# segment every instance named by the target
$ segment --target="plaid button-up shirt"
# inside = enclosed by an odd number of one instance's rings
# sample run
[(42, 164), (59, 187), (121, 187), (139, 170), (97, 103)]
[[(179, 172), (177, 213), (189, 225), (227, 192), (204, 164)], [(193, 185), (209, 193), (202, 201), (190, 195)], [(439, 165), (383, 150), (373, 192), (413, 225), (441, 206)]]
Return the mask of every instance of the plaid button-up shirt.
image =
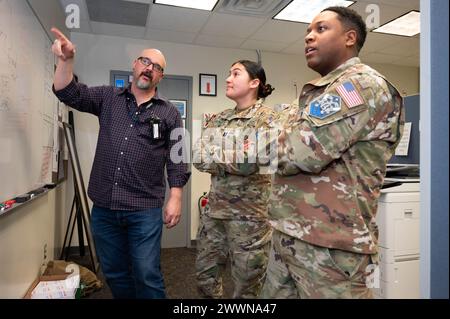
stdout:
[[(98, 116), (100, 127), (96, 151), (89, 183), (88, 194), (95, 205), (113, 210), (134, 211), (162, 207), (164, 203), (165, 187), (164, 168), (167, 168), (169, 187), (183, 187), (188, 181), (190, 174), (187, 170), (187, 163), (175, 163), (169, 158), (170, 150), (179, 140), (170, 140), (170, 134), (174, 128), (182, 128), (181, 115), (175, 106), (156, 92), (155, 96), (149, 101), (138, 107), (134, 96), (129, 88), (117, 88), (110, 86), (88, 87), (83, 84), (72, 81), (66, 88), (54, 92), (60, 101), (80, 111), (91, 113)], [(153, 118), (160, 118), (162, 139), (153, 139), (149, 121)]]

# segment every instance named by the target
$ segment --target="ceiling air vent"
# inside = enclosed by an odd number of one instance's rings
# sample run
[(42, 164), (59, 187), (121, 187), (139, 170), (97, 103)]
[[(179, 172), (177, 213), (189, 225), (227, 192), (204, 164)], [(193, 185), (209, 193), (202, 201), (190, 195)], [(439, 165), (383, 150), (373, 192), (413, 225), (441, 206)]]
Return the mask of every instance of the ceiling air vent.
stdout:
[(237, 15), (241, 15), (259, 17), (267, 17), (271, 18), (285, 7), (291, 0), (228, 0), (222, 0), (214, 11), (218, 13), (223, 13)]
[(148, 4), (117, 0), (86, 0), (86, 3), (90, 19), (93, 21), (118, 24), (137, 26), (145, 27), (147, 19), (149, 8)]

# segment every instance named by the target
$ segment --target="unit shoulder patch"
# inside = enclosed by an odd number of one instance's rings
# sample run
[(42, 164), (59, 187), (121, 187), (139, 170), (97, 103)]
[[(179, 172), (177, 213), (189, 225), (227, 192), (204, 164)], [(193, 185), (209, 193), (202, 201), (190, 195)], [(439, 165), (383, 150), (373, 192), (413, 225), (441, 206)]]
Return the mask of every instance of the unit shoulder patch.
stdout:
[(327, 93), (320, 97), (310, 102), (309, 107), (309, 116), (314, 117), (319, 119), (323, 119), (328, 117), (340, 111), (341, 109), (341, 98), (337, 95)]

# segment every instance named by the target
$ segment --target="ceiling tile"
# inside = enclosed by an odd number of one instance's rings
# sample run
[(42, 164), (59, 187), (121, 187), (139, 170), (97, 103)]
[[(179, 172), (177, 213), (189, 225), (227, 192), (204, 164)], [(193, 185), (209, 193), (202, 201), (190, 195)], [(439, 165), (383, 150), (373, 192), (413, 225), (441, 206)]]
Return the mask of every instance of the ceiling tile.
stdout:
[(92, 23), (88, 20), (80, 20), (80, 28), (74, 28), (69, 30), (72, 32), (88, 33), (92, 33), (92, 29), (90, 23)]
[(364, 45), (360, 53), (364, 53), (379, 52), (386, 48), (387, 48), (396, 44), (400, 37), (383, 34), (368, 32), (366, 40)]
[(213, 13), (210, 18), (201, 31), (201, 34), (208, 35), (226, 36), (233, 37), (237, 36), (241, 38), (246, 38), (253, 34), (266, 20), (262, 18), (247, 17), (224, 14)]
[(86, 0), (86, 2), (90, 18), (93, 21), (101, 22), (145, 27), (149, 11), (149, 7), (147, 4), (132, 2), (128, 2), (120, 0)]
[(124, 0), (122, 1), (132, 2), (136, 2), (140, 3), (147, 4), (151, 5), (153, 2), (153, 0)]
[(148, 26), (151, 28), (155, 28), (161, 30), (168, 30), (186, 32), (198, 32), (206, 22), (211, 13), (203, 10), (196, 10), (166, 6), (153, 6), (150, 15)]
[(399, 38), (401, 39), (397, 39), (396, 43), (387, 47), (382, 50), (382, 53), (393, 55), (396, 55), (404, 57), (408, 57), (414, 55), (418, 55), (420, 52), (420, 39), (416, 38)]
[(263, 40), (290, 43), (304, 38), (307, 26), (304, 24), (282, 21), (276, 21), (272, 19), (268, 21), (251, 36), (250, 39), (255, 40)]
[(193, 43), (194, 40), (196, 36), (196, 33), (192, 33), (175, 31), (165, 30), (151, 29), (147, 29), (146, 33), (145, 38), (151, 40), (168, 42), (181, 43), (189, 44)]
[(144, 38), (145, 33), (146, 29), (143, 27), (132, 26), (115, 24), (106, 23), (91, 21), (91, 26), (94, 34), (101, 34), (115, 36), (123, 37), (138, 38)]
[(218, 13), (225, 13), (235, 15), (243, 15), (256, 17), (260, 17), (271, 18), (284, 8), (292, 0), (279, 0), (275, 1), (271, 0), (225, 0), (220, 2), (217, 7), (214, 11)]
[(196, 44), (200, 45), (211, 46), (227, 48), (239, 48), (242, 43), (245, 39), (238, 38), (234, 37), (227, 37), (208, 35), (204, 35), (200, 34), (194, 42)]
[[(403, 5), (404, 6), (397, 6), (391, 5), (391, 1), (388, 1), (388, 4), (379, 4), (379, 1), (375, 1), (371, 0), (366, 2), (358, 1), (349, 7), (358, 12), (362, 17), (366, 23), (369, 30), (371, 30), (382, 25), (399, 17), (407, 13), (412, 10), (412, 7)], [(370, 22), (369, 15), (372, 15), (371, 11), (366, 12), (368, 5), (378, 4), (380, 17), (379, 21), (379, 25), (371, 25)], [(410, 0), (404, 0), (407, 2)]]
[(77, 5), (80, 10), (80, 20), (89, 20), (89, 16), (86, 5), (85, 0), (60, 0), (60, 3), (62, 7), (64, 10), (65, 11), (68, 5), (72, 4)]
[(410, 8), (416, 10), (420, 10), (420, 0), (358, 0), (358, 2), (367, 4), (377, 4), (383, 7), (386, 5), (400, 7), (406, 8)]
[(275, 52), (279, 52), (285, 48), (287, 47), (286, 43), (282, 42), (265, 41), (248, 39), (250, 40), (245, 41), (241, 46), (241, 48), (246, 49), (257, 50)]

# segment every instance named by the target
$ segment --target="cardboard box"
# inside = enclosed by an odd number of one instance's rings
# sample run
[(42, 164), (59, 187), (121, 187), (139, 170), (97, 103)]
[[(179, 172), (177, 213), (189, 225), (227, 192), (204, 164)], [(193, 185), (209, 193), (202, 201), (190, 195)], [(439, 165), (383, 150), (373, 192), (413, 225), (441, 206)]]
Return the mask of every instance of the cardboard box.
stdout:
[[(27, 299), (31, 299), (32, 297), (33, 290), (37, 287), (40, 282), (46, 282), (54, 281), (52, 282), (60, 281), (62, 286), (63, 284), (64, 286), (64, 281), (67, 280), (71, 273), (62, 273), (64, 274), (42, 275), (35, 279), (27, 291), (24, 297), (22, 298)], [(67, 297), (64, 299), (69, 299), (78, 298), (80, 297), (79, 278), (78, 279), (78, 286), (75, 293), (74, 297)], [(67, 291), (69, 296), (72, 295), (72, 289), (68, 289)], [(47, 298), (43, 297), (41, 298), (45, 299)]]

